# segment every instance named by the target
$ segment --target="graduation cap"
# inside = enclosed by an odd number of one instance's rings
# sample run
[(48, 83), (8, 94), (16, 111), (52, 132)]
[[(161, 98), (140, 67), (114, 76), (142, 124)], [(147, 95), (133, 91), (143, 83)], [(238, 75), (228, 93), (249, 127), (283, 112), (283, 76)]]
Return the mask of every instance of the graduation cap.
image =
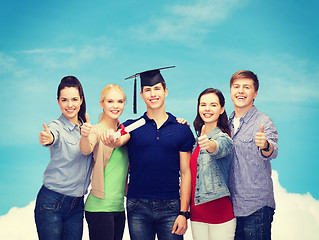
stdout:
[(165, 81), (163, 77), (160, 72), (160, 70), (169, 69), (169, 68), (173, 68), (176, 66), (168, 66), (170, 67), (166, 67), (150, 70), (138, 73), (124, 79), (127, 80), (133, 78), (134, 78), (134, 89), (133, 108), (134, 114), (138, 113), (137, 112), (137, 92), (136, 77), (138, 77), (139, 75), (141, 82), (141, 87), (148, 86), (153, 86), (157, 84)]

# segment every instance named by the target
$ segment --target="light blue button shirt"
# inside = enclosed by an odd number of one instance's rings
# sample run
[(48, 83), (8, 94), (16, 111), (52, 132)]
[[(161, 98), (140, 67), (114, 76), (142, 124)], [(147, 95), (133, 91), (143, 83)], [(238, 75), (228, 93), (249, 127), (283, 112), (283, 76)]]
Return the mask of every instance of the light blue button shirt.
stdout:
[[(267, 206), (275, 209), (275, 204), (273, 188), (273, 184), (271, 176), (272, 172), (270, 160), (276, 158), (278, 154), (278, 134), (275, 126), (270, 118), (265, 114), (258, 111), (254, 105), (240, 120), (240, 124), (237, 132), (235, 132), (233, 123), (234, 115), (234, 111), (230, 116), (229, 124), (234, 145), (233, 152), (233, 161), (231, 165), (229, 182), (230, 184), (231, 198), (233, 205), (235, 217), (244, 216), (248, 216), (263, 207)], [(273, 145), (273, 153), (267, 158), (263, 156), (260, 149), (256, 146), (255, 139), (256, 133), (260, 131), (261, 124), (264, 124), (264, 131), (266, 134), (267, 140)]]
[(87, 189), (90, 182), (90, 178), (92, 166), (92, 154), (87, 155), (82, 154), (79, 145), (81, 136), (78, 126), (72, 123), (62, 114), (58, 120), (53, 120), (47, 126), (54, 136), (54, 142), (50, 145), (48, 147), (50, 151), (50, 161), (44, 173), (43, 180), (44, 186), (53, 191), (66, 195), (76, 197), (80, 197), (87, 193)]

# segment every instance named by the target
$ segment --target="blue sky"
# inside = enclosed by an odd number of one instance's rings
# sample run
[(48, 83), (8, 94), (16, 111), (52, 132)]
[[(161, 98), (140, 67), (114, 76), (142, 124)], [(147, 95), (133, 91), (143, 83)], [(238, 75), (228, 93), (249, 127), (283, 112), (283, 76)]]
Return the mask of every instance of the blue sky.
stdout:
[[(106, 84), (115, 83), (122, 86), (128, 98), (126, 108), (120, 121), (135, 117), (132, 112), (132, 93), (133, 81), (124, 81), (124, 78), (140, 71), (173, 65), (177, 68), (162, 72), (168, 87), (166, 110), (193, 123), (196, 112), (197, 95), (208, 86), (220, 89), (226, 97), (226, 110), (229, 116), (233, 108), (229, 93), (229, 79), (236, 70), (246, 69), (254, 71), (260, 79), (260, 88), (256, 102), (257, 108), (266, 113), (272, 118), (279, 132), (279, 157), (272, 162), (273, 169), (277, 170), (280, 184), (291, 193), (309, 193), (319, 201), (319, 194), (317, 172), (319, 168), (317, 149), (319, 132), (316, 126), (319, 113), (319, 52), (318, 43), (319, 35), (317, 10), (319, 6), (317, 1), (227, 0), (125, 1), (34, 1), (2, 0), (0, 4), (0, 88), (1, 113), (0, 128), (0, 190), (2, 197), (0, 201), (0, 215), (6, 214), (13, 206), (24, 207), (34, 200), (41, 185), (43, 172), (49, 161), (49, 151), (38, 144), (38, 136), (43, 124), (59, 117), (60, 111), (56, 101), (56, 90), (61, 78), (67, 75), (76, 75), (83, 85), (91, 122), (95, 124), (101, 111), (98, 104), (100, 92)], [(144, 103), (139, 99), (138, 117), (145, 111)]]

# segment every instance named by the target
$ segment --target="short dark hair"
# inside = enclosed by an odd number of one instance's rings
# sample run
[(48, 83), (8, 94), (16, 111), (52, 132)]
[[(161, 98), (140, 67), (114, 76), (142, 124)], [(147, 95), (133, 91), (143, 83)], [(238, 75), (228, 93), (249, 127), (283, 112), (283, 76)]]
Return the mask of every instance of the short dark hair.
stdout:
[[(166, 88), (166, 83), (167, 82), (163, 81), (161, 83), (163, 87), (164, 91)], [(141, 86), (141, 92), (143, 92), (143, 88), (147, 86)]]
[(82, 102), (78, 115), (78, 120), (81, 122), (85, 122), (86, 120), (85, 113), (86, 115), (86, 104), (83, 90), (82, 86), (80, 82), (76, 77), (72, 76), (65, 76), (67, 77), (63, 77), (58, 87), (57, 94), (57, 99), (59, 99), (61, 91), (62, 90), (65, 88), (69, 87), (73, 87), (78, 89), (81, 100), (82, 98)]
[(256, 92), (259, 88), (259, 81), (256, 74), (255, 75), (252, 71), (244, 70), (240, 70), (233, 74), (230, 80), (230, 87), (231, 87), (233, 83), (236, 79), (243, 78), (252, 79), (254, 83), (253, 84)]

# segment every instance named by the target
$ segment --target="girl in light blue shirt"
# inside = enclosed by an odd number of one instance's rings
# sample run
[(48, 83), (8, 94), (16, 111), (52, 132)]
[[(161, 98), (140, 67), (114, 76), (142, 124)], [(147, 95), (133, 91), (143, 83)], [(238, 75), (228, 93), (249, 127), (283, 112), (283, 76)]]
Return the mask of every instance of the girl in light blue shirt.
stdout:
[(40, 144), (49, 148), (50, 152), (50, 161), (44, 173), (43, 180), (43, 185), (40, 190), (37, 197), (35, 209), (35, 220), (39, 239), (56, 239), (81, 240), (83, 229), (83, 214), (84, 202), (83, 197), (86, 193), (89, 184), (92, 165), (92, 155), (83, 155), (79, 147), (79, 144), (81, 136), (79, 127), (86, 120), (85, 116), (86, 108), (85, 100), (83, 90), (81, 84), (77, 78), (73, 76), (67, 76), (62, 79), (59, 85), (57, 93), (57, 100), (62, 113), (59, 119), (51, 121), (47, 126), (43, 124), (44, 129), (40, 134), (39, 138)]

